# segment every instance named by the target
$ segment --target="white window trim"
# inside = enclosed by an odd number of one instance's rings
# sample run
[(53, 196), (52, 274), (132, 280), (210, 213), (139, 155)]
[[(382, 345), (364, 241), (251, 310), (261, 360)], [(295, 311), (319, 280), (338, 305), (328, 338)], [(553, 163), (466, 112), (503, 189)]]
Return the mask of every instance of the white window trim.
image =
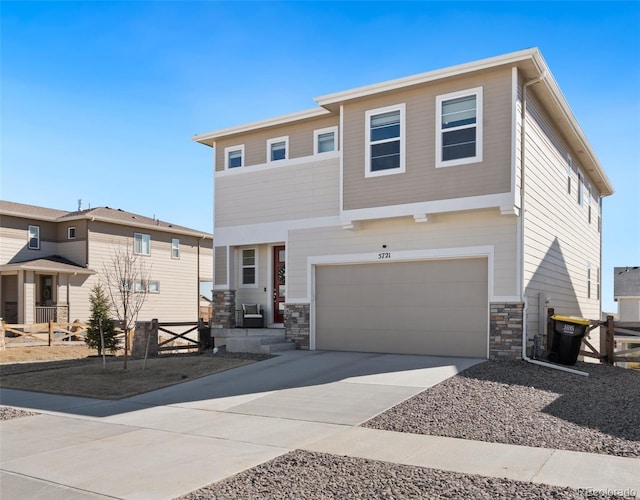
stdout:
[[(339, 150), (338, 139), (338, 126), (329, 127), (315, 130), (314, 129), (313, 138), (313, 155), (324, 155), (328, 153), (332, 153)], [(334, 133), (334, 150), (320, 153), (318, 150), (318, 140), (319, 136), (328, 133)]]
[[(144, 233), (140, 233), (134, 232), (134, 254), (138, 255), (149, 256), (151, 255), (151, 236), (148, 234)], [(141, 252), (137, 252), (136, 249), (136, 240), (137, 236), (146, 237), (148, 238), (149, 242), (148, 249), (148, 253)]]
[(572, 190), (572, 176), (573, 166), (572, 159), (571, 155), (567, 155), (567, 193), (570, 197)]
[[(258, 288), (258, 251), (257, 247), (247, 247), (240, 249), (239, 270), (239, 283), (241, 288)], [(245, 284), (243, 281), (243, 269), (246, 267), (253, 267), (255, 270), (255, 283), (251, 284)], [(243, 252), (249, 250), (254, 250), (254, 266), (244, 266)]]
[[(180, 239), (178, 238), (172, 238), (171, 241), (171, 258), (174, 259), (180, 259)], [(177, 255), (174, 256), (174, 242), (177, 242), (177, 248), (176, 246), (177, 251)]]
[[(436, 96), (436, 136), (435, 140), (436, 150), (436, 168), (455, 166), (459, 165), (482, 162), (483, 158), (483, 86)], [(463, 158), (445, 161), (442, 160), (442, 102), (471, 95), (476, 95), (476, 155), (472, 157)], [(457, 129), (447, 129), (447, 131), (456, 130)]]
[[(289, 136), (281, 136), (283, 137), (272, 138), (267, 140), (267, 146), (266, 155), (267, 163), (272, 163), (287, 160), (289, 159)], [(272, 145), (279, 142), (285, 142), (285, 157), (280, 160), (271, 160), (271, 149)]]
[[(233, 169), (241, 168), (245, 166), (245, 148), (244, 143), (240, 145), (227, 147), (224, 150), (224, 160), (225, 170), (235, 170)], [(229, 167), (229, 152), (240, 151), (241, 153), (241, 163), (240, 167), (236, 167), (232, 168)]]
[[(34, 225), (29, 225), (28, 228), (28, 235), (27, 233), (28, 241), (28, 249), (33, 250), (40, 250), (41, 246), (40, 235), (40, 226)], [(32, 228), (36, 230), (37, 235), (36, 233), (35, 239), (37, 240), (37, 245), (32, 247), (31, 242), (32, 238), (31, 236)]]
[[(148, 280), (147, 283), (147, 293), (154, 294), (159, 294), (160, 292), (160, 282), (157, 280)], [(149, 285), (152, 283), (157, 283), (156, 290), (151, 290), (151, 286)]]
[[(77, 234), (77, 230), (75, 226), (71, 226), (67, 228), (67, 239), (71, 240), (76, 239)], [(72, 237), (71, 233), (73, 229), (73, 235)]]
[[(405, 156), (405, 145), (406, 141), (405, 134), (405, 129), (406, 103), (399, 104), (365, 111), (365, 177), (375, 177), (405, 173), (406, 169)], [(376, 171), (371, 171), (371, 139), (371, 117), (375, 115), (387, 113), (396, 111), (400, 111), (400, 132), (399, 136), (400, 146), (400, 164), (399, 168)]]

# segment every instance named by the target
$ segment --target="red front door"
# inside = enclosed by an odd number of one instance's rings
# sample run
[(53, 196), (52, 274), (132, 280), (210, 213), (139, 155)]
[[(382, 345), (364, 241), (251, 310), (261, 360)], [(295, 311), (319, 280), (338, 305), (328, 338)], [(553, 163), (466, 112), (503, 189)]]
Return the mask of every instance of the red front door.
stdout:
[(285, 246), (275, 246), (273, 249), (273, 301), (274, 323), (284, 323), (285, 287)]

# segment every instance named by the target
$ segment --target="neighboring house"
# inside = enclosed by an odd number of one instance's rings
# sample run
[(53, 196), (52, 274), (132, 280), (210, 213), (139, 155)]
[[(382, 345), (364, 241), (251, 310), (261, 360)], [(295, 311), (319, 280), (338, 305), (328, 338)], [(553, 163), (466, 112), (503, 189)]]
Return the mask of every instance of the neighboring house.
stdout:
[(234, 328), (241, 303), (261, 303), (269, 326), (282, 326), (300, 348), (483, 357), (521, 357), (524, 325), (527, 340), (544, 331), (545, 300), (561, 314), (600, 318), (601, 198), (613, 193), (612, 186), (537, 48), (528, 50), (318, 97), (318, 108), (194, 136), (195, 141), (214, 148), (215, 182), (215, 235), (214, 315), (217, 328)]
[(640, 267), (636, 266), (634, 267), (614, 267), (614, 300), (618, 302), (618, 321), (635, 322), (640, 322)]
[(149, 293), (139, 316), (139, 320), (182, 321), (197, 321), (199, 314), (200, 281), (213, 281), (213, 235), (120, 210), (103, 207), (71, 212), (5, 201), (0, 201), (0, 316), (8, 323), (30, 324), (52, 320), (62, 322), (77, 320), (86, 321), (90, 316), (90, 291), (110, 266), (115, 250), (133, 249), (145, 263), (145, 267), (150, 273), (148, 283), (135, 283), (136, 287), (146, 286)]

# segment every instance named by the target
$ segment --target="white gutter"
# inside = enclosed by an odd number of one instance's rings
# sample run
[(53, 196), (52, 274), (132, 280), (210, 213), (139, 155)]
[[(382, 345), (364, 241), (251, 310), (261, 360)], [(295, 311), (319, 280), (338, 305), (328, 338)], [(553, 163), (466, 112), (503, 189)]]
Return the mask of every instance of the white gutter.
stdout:
[(524, 275), (524, 255), (525, 241), (524, 236), (525, 226), (524, 222), (525, 212), (525, 163), (526, 141), (526, 129), (525, 131), (526, 117), (527, 88), (531, 85), (541, 82), (546, 78), (546, 71), (543, 71), (540, 77), (534, 79), (524, 83), (522, 91), (521, 128), (521, 159), (520, 163), (521, 173), (520, 199), (521, 249), (521, 256), (522, 261), (520, 266), (521, 278), (521, 299), (524, 304), (523, 310), (522, 333), (522, 359), (529, 363), (554, 369), (578, 375), (588, 376), (588, 373), (563, 366), (542, 361), (530, 358), (527, 354), (527, 314), (528, 302), (525, 294)]

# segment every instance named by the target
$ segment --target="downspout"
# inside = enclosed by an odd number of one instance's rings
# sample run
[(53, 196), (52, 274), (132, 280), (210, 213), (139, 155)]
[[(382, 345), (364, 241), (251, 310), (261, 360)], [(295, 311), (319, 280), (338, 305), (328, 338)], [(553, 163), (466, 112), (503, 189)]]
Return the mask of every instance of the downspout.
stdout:
[(563, 366), (549, 363), (531, 358), (527, 355), (527, 311), (528, 305), (525, 291), (524, 272), (525, 226), (524, 222), (525, 210), (525, 164), (526, 142), (526, 116), (527, 90), (529, 86), (543, 81), (546, 77), (546, 70), (538, 77), (523, 83), (522, 92), (521, 121), (521, 139), (520, 166), (521, 170), (520, 189), (520, 214), (521, 260), (520, 270), (521, 276), (521, 299), (524, 304), (523, 310), (522, 333), (522, 359), (530, 363), (571, 373), (588, 377), (588, 373)]

